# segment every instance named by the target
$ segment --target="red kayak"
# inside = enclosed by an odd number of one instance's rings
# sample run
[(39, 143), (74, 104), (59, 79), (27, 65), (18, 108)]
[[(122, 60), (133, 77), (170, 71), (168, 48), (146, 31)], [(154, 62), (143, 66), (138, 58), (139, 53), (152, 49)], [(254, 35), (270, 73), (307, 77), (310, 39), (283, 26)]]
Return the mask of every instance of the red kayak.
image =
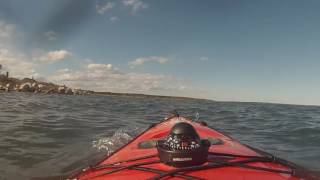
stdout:
[(71, 175), (68, 179), (85, 180), (102, 180), (106, 179), (110, 180), (114, 179), (118, 180), (139, 179), (209, 179), (221, 180), (307, 180), (305, 179), (315, 180), (320, 178), (305, 169), (285, 160), (272, 156), (272, 155), (245, 145), (230, 137), (210, 128), (203, 122), (195, 122), (179, 116), (174, 116), (153, 125), (128, 143), (95, 165), (84, 169)]

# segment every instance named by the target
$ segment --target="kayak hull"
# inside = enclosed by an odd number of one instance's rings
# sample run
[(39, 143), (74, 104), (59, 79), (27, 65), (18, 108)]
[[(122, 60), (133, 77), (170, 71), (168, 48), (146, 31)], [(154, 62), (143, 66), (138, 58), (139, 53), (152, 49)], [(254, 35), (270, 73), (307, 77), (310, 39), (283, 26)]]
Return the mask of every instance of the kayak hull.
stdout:
[[(159, 158), (157, 155), (157, 148), (153, 146), (151, 147), (141, 147), (141, 144), (147, 142), (153, 142), (157, 140), (162, 139), (168, 135), (172, 126), (179, 122), (186, 122), (191, 124), (196, 130), (199, 135), (202, 139), (217, 139), (221, 142), (210, 146), (209, 152), (219, 154), (234, 154), (239, 156), (233, 157), (209, 156), (210, 162), (217, 163), (229, 161), (246, 160), (246, 158), (240, 157), (262, 157), (263, 155), (245, 145), (230, 137), (208, 127), (202, 123), (195, 122), (182, 117), (172, 117), (152, 126), (125, 145), (101, 161), (96, 164), (94, 168), (88, 168), (76, 173), (69, 179), (89, 179), (102, 180), (107, 179), (128, 180), (128, 178), (133, 179), (152, 179), (163, 173), (174, 171), (178, 169), (159, 162)], [(212, 168), (190, 171), (181, 172), (163, 177), (163, 179), (192, 179), (207, 179), (230, 180), (296, 180), (303, 179), (284, 173), (278, 173), (235, 166), (223, 166), (225, 167)], [(282, 171), (291, 171), (291, 168), (281, 164), (273, 162), (261, 162), (260, 161), (245, 163), (248, 165), (260, 168), (281, 170)], [(208, 162), (202, 166), (208, 165), (210, 163)], [(146, 158), (138, 159), (141, 157), (148, 157)]]

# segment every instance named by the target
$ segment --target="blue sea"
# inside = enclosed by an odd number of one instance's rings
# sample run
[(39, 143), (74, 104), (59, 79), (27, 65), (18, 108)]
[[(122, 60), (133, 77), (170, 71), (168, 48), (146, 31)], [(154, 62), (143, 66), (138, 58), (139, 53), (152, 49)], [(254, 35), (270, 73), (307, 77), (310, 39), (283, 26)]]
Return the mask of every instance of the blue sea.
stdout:
[(0, 179), (53, 179), (59, 175), (67, 174), (77, 169), (92, 163), (123, 145), (152, 123), (161, 120), (173, 110), (177, 110), (181, 115), (195, 119), (198, 115), (200, 120), (208, 122), (209, 126), (226, 133), (241, 142), (258, 148), (306, 167), (312, 170), (320, 171), (320, 106), (307, 106), (261, 103), (221, 102), (206, 100), (158, 97), (126, 96), (85, 96), (47, 95), (27, 93), (0, 93)]

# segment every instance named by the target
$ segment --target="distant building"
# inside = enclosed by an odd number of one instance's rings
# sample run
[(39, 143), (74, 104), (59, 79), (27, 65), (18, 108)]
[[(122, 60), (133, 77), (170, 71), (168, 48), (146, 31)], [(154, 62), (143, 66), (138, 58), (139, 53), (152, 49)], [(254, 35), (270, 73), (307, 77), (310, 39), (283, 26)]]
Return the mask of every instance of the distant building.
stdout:
[[(2, 67), (3, 67), (0, 63), (0, 76), (2, 73)], [(7, 70), (6, 75), (7, 79), (9, 76), (9, 72)]]

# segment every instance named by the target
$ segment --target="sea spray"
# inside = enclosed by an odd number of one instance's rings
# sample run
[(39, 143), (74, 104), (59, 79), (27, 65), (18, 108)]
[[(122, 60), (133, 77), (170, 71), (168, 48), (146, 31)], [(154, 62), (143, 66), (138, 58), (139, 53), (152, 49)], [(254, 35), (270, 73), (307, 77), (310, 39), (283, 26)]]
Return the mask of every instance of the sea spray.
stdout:
[(112, 136), (108, 137), (103, 137), (97, 140), (92, 142), (92, 147), (98, 150), (99, 151), (103, 151), (107, 152), (107, 155), (109, 155), (113, 152), (127, 143), (143, 131), (146, 128), (138, 127), (124, 127), (126, 128), (121, 128), (116, 131), (115, 132)]

